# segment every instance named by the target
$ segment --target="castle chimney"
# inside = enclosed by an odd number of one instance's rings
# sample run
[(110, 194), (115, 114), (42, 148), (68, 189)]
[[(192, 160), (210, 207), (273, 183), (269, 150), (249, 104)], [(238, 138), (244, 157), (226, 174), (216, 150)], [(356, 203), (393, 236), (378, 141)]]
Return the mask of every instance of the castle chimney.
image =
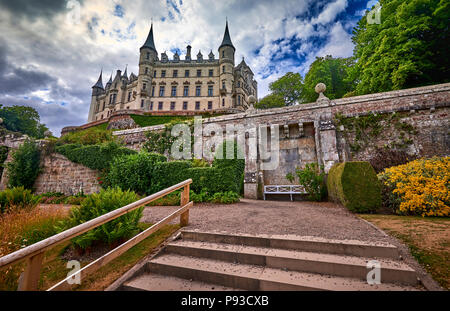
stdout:
[(187, 47), (186, 60), (191, 60), (191, 48), (192, 48), (189, 44)]

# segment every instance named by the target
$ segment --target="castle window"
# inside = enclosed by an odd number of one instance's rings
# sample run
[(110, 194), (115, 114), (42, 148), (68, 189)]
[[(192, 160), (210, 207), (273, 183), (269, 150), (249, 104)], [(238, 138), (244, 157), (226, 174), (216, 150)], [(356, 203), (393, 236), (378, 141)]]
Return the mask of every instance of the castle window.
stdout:
[(195, 102), (195, 110), (200, 110), (200, 102)]
[(183, 95), (184, 96), (186, 97), (189, 96), (189, 86), (184, 86)]
[(197, 77), (201, 77), (201, 70), (197, 70)]
[(225, 72), (225, 64), (222, 68), (223, 72), (224, 74)]
[(165, 78), (164, 77), (166, 76), (166, 72), (167, 71), (163, 70), (161, 72), (161, 77)]
[(131, 97), (132, 93), (130, 91), (128, 94), (128, 103), (131, 99)]
[(171, 102), (170, 106), (170, 110), (175, 110), (175, 102)]
[(150, 96), (154, 97), (155, 89), (154, 85), (152, 88), (152, 95)]
[(222, 54), (223, 59), (225, 56), (225, 51), (223, 49)]
[(147, 89), (146, 88), (146, 83), (143, 83), (143, 90)]
[(210, 69), (209, 72), (209, 76), (212, 77), (213, 75), (213, 69)]
[(188, 104), (188, 102), (183, 102), (183, 110), (187, 110)]
[(241, 98), (239, 94), (238, 97), (238, 105), (241, 105)]
[(158, 110), (162, 110), (163, 108), (163, 102), (159, 102), (158, 105)]
[(141, 102), (141, 108), (145, 107), (144, 106), (144, 99), (142, 99)]
[(213, 96), (213, 87), (214, 86), (210, 85), (208, 87), (208, 96)]
[(157, 73), (157, 71), (155, 69), (153, 77), (156, 77)]
[(178, 70), (173, 70), (173, 76), (175, 79), (178, 75)]
[(113, 94), (113, 104), (117, 103), (116, 102), (116, 98), (117, 94)]
[(146, 58), (148, 61), (150, 57), (150, 53), (148, 51), (146, 54)]
[(177, 96), (177, 93), (176, 95), (177, 91), (177, 87), (176, 86), (172, 86), (171, 95), (173, 97)]
[(196, 96), (201, 96), (201, 86), (196, 86)]
[(185, 70), (185, 77), (189, 77), (189, 70)]
[(150, 110), (153, 110), (153, 102), (150, 102)]
[(225, 99), (223, 97), (222, 102), (222, 106), (225, 106)]
[(211, 110), (212, 108), (212, 101), (209, 101), (208, 104), (208, 109)]
[(225, 81), (223, 79), (222, 84), (222, 89), (226, 89), (225, 85)]
[(160, 89), (159, 96), (162, 97), (164, 96), (165, 87), (164, 86), (160, 86)]
[(148, 72), (148, 67), (145, 67), (145, 73), (147, 76)]
[(238, 81), (238, 87), (240, 87), (240, 81)]

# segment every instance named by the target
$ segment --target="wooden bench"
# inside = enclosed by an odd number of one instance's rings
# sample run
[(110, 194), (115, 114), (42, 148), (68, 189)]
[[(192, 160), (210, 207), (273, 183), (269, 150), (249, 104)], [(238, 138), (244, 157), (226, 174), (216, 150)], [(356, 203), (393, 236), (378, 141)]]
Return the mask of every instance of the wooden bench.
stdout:
[(264, 195), (264, 200), (266, 200), (266, 194), (289, 194), (290, 196), (291, 201), (293, 201), (293, 194), (306, 194), (306, 192), (303, 186), (297, 185), (265, 185), (264, 188), (263, 197)]

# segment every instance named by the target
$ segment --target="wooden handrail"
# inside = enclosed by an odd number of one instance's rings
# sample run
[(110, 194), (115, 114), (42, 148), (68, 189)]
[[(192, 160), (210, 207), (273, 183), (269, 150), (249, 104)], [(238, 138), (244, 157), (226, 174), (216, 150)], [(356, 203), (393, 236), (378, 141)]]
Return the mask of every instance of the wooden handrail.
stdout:
[[(165, 189), (132, 203), (93, 219), (29, 246), (0, 258), (0, 269), (19, 262), (28, 259), (27, 267), (19, 283), (19, 290), (36, 290), (39, 279), (40, 269), (44, 253), (48, 249), (84, 233), (114, 219), (145, 205), (177, 190), (183, 188), (181, 199), (181, 208), (175, 212), (149, 228), (100, 258), (101, 259), (115, 251), (125, 250), (114, 258), (141, 241), (143, 236), (146, 237), (158, 229), (176, 216), (180, 215), (180, 222), (181, 226), (187, 226), (189, 218), (189, 209), (193, 204), (189, 199), (189, 186), (192, 182), (192, 178)], [(98, 260), (83, 268), (84, 269), (98, 261)], [(135, 244), (131, 245), (133, 241), (137, 241)], [(111, 259), (101, 265), (106, 264)], [(61, 282), (68, 280), (66, 279)]]

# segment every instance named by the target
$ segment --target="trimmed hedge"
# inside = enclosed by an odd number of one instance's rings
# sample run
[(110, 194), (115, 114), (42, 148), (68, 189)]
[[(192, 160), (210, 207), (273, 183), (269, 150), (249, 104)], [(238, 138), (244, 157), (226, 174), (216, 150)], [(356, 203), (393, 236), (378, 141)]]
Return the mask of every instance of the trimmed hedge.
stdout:
[(346, 162), (335, 164), (330, 170), (328, 175), (327, 182), (328, 193), (330, 200), (340, 203), (353, 212), (361, 213), (374, 212), (381, 206), (381, 185), (373, 168), (369, 162)]
[(65, 156), (73, 162), (78, 163), (95, 170), (99, 170), (108, 169), (111, 163), (115, 157), (125, 155), (136, 154), (136, 151), (123, 147), (113, 141), (105, 144), (91, 145), (69, 144), (56, 147), (55, 151)]
[(152, 180), (151, 191), (153, 193), (160, 191), (173, 185), (181, 182), (189, 178), (187, 172), (188, 169), (191, 168), (192, 164), (190, 161), (173, 161), (169, 162), (160, 162), (155, 164), (152, 176)]
[(152, 189), (154, 178), (154, 169), (158, 162), (165, 163), (162, 161), (167, 161), (166, 157), (162, 155), (154, 153), (141, 152), (137, 154), (132, 154), (116, 157), (111, 163), (106, 180), (107, 184), (113, 187), (119, 187), (124, 190), (132, 190), (142, 194), (148, 194), (152, 193)]

